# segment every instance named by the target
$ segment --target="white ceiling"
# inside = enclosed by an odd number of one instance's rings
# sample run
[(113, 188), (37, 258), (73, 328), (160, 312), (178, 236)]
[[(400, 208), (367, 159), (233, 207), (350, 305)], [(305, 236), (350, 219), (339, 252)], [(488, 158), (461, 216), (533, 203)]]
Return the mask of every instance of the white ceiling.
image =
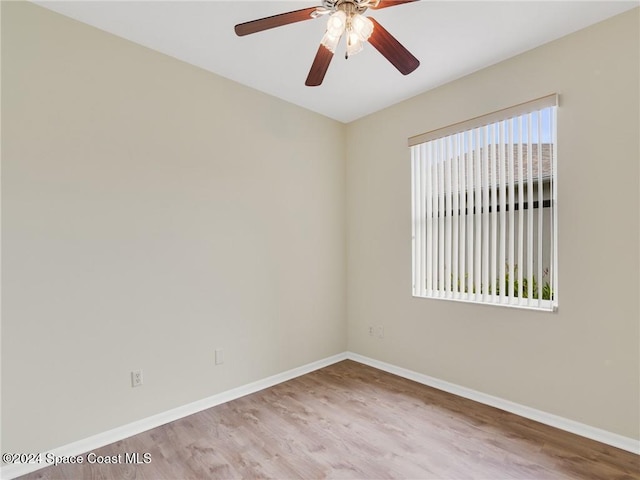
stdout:
[(422, 64), (411, 75), (403, 76), (369, 44), (357, 55), (345, 61), (343, 44), (338, 48), (322, 85), (318, 87), (306, 87), (304, 83), (326, 25), (326, 17), (289, 25), (243, 37), (236, 37), (233, 28), (235, 24), (293, 10), (319, 5), (318, 1), (39, 1), (35, 3), (93, 26), (337, 120), (346, 123), (595, 23), (639, 5), (639, 1), (437, 1), (425, 0), (368, 12), (414, 54)]

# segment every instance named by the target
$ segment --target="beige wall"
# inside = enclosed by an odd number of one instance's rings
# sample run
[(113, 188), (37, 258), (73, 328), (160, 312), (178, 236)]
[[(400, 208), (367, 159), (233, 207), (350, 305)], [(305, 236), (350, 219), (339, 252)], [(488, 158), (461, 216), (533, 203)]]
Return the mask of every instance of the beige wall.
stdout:
[[(349, 350), (460, 385), (636, 439), (640, 438), (639, 277), (639, 41), (638, 8), (625, 14), (466, 77), (350, 124), (347, 129), (348, 314)], [(559, 289), (559, 311), (554, 314), (411, 298), (411, 245), (409, 137), (554, 92), (562, 94), (558, 115)], [(385, 325), (385, 338), (381, 340), (367, 335), (367, 325)]]
[[(53, 448), (346, 350), (345, 247), (345, 134), (343, 125), (30, 4), (2, 2), (2, 296), (2, 451), (25, 452)], [(143, 368), (145, 386), (131, 389), (129, 371)], [(225, 365), (214, 367), (214, 348), (225, 349)]]

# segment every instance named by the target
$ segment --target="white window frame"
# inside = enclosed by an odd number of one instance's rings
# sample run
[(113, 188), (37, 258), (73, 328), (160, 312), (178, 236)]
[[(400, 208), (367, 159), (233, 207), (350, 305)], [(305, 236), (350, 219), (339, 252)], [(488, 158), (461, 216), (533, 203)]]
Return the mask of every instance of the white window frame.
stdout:
[(412, 262), (413, 296), (551, 311), (558, 308), (557, 227), (557, 117), (558, 94), (553, 94), (410, 138), (412, 190)]

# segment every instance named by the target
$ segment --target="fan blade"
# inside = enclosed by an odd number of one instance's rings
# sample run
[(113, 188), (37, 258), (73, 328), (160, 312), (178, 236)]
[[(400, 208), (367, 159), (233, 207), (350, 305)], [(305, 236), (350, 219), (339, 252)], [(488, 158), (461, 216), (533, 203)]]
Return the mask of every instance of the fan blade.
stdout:
[(305, 83), (306, 86), (317, 86), (321, 85), (333, 56), (333, 52), (332, 52), (322, 44), (319, 47)]
[(239, 24), (235, 26), (235, 31), (238, 36), (243, 36), (255, 33), (269, 29), (281, 26), (306, 20), (312, 19), (311, 14), (315, 11), (317, 7), (309, 7), (311, 8), (302, 9), (259, 19)]
[(420, 64), (419, 60), (415, 57), (395, 38), (374, 19), (371, 17), (367, 17), (373, 22), (374, 26), (373, 32), (368, 41), (391, 63), (404, 75), (406, 75), (414, 71)]
[(419, 0), (381, 0), (378, 5), (379, 6), (373, 7), (368, 7), (375, 10), (383, 8), (390, 7), (403, 4), (417, 1)]

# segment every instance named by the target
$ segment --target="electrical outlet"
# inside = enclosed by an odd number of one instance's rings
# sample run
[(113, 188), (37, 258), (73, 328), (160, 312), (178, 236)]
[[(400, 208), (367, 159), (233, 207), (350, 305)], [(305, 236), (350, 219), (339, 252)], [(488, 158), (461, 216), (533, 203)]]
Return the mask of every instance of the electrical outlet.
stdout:
[(368, 332), (369, 336), (374, 336), (374, 328), (373, 326), (369, 326), (368, 328)]
[(134, 387), (138, 387), (143, 385), (143, 374), (142, 370), (136, 370), (131, 372), (131, 386)]
[(216, 365), (220, 365), (224, 363), (224, 357), (223, 350), (221, 349), (216, 349), (215, 352), (215, 363)]
[(380, 325), (375, 328), (376, 336), (379, 338), (384, 338), (384, 327), (381, 325)]

